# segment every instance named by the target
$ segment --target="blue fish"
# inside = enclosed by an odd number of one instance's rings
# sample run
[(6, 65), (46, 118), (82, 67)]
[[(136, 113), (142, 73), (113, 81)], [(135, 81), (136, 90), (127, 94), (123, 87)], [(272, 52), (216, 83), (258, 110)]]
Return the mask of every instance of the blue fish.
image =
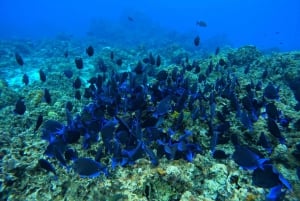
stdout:
[(263, 158), (262, 158), (257, 154), (252, 151), (251, 150), (250, 148), (244, 145), (240, 146), (236, 146), (235, 150), (232, 157), (233, 157), (234, 161), (244, 169), (249, 170), (253, 170), (257, 168), (262, 168), (263, 170), (263, 164), (269, 159)]
[(267, 98), (272, 100), (280, 98), (279, 97), (279, 87), (276, 88), (272, 83), (269, 83), (265, 89), (264, 88), (263, 96)]
[(56, 171), (52, 164), (48, 161), (44, 159), (40, 159), (38, 162), (41, 168), (45, 169), (46, 171), (51, 172), (56, 176), (57, 176)]
[(79, 158), (73, 162), (73, 169), (80, 177), (85, 178), (94, 178), (99, 176), (102, 171), (106, 176), (108, 173), (106, 167), (104, 166), (100, 163), (93, 160), (89, 158)]
[(167, 97), (160, 101), (156, 108), (155, 112), (153, 113), (154, 117), (157, 117), (162, 116), (169, 112), (171, 107), (170, 108), (171, 98), (172, 97), (168, 96)]

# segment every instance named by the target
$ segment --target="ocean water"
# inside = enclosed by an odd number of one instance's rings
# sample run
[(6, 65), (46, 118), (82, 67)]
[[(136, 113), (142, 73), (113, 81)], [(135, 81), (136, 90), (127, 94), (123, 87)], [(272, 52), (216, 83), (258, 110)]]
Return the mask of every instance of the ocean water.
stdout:
[(300, 200), (300, 42), (300, 0), (267, 0), (263, 1), (251, 0), (171, 1), (119, 0), (105, 1), (76, 1), (0, 0), (0, 200), (159, 200), (213, 200), (236, 201), (272, 200), (295, 201)]

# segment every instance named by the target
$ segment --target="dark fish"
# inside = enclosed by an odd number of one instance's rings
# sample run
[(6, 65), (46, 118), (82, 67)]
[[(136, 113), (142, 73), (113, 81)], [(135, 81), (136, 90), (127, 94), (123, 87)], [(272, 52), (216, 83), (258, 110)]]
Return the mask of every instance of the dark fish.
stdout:
[(128, 21), (134, 22), (133, 21), (135, 20), (130, 16), (127, 17)]
[(69, 148), (65, 151), (64, 156), (66, 161), (75, 160), (78, 158), (78, 154), (75, 149)]
[(280, 143), (285, 143), (285, 139), (282, 135), (280, 130), (277, 124), (273, 119), (269, 118), (268, 118), (267, 122), (267, 126), (270, 133), (280, 141)]
[(279, 97), (279, 87), (276, 88), (272, 83), (269, 83), (266, 88), (265, 88), (263, 93), (264, 97), (268, 98), (269, 99), (278, 99)]
[(122, 59), (120, 58), (116, 60), (116, 64), (119, 66), (123, 65), (122, 64)]
[(250, 65), (247, 65), (244, 70), (244, 74), (248, 74), (250, 70)]
[(77, 77), (74, 82), (73, 85), (73, 86), (75, 89), (79, 89), (81, 86), (81, 79), (78, 77)]
[(66, 77), (70, 79), (71, 77), (72, 79), (73, 74), (72, 70), (66, 69), (68, 70), (64, 70), (63, 72)]
[(266, 112), (268, 116), (268, 118), (270, 118), (274, 120), (278, 120), (279, 118), (279, 113), (276, 106), (273, 102), (271, 102), (267, 104), (266, 107)]
[(144, 71), (145, 70), (143, 65), (141, 61), (140, 61), (136, 64), (138, 65), (134, 68), (134, 72), (137, 74), (142, 74)]
[(37, 119), (36, 125), (34, 131), (35, 132), (38, 130), (41, 125), (43, 121), (43, 116), (41, 115), (39, 115)]
[(46, 88), (45, 87), (44, 94), (44, 99), (46, 103), (50, 104), (51, 102), (51, 96), (49, 90)]
[(86, 50), (87, 55), (90, 57), (94, 55), (94, 48), (91, 46), (89, 46)]
[(149, 62), (151, 65), (155, 65), (155, 59), (151, 51), (149, 54)]
[(246, 146), (236, 146), (233, 156), (234, 161), (244, 169), (253, 170), (257, 168), (261, 168), (264, 162), (265, 162), (269, 159), (262, 158), (257, 154), (250, 150), (250, 148)]
[(218, 46), (215, 51), (215, 55), (218, 55), (220, 51), (220, 48)]
[(43, 82), (47, 81), (46, 80), (46, 76), (45, 72), (41, 69), (39, 71), (40, 80)]
[(194, 38), (194, 44), (195, 46), (199, 46), (200, 42), (200, 38), (201, 37), (197, 36)]
[(71, 112), (73, 108), (73, 105), (69, 100), (66, 104), (66, 110), (69, 110), (67, 111)]
[(40, 159), (38, 162), (40, 167), (44, 169), (49, 172), (52, 172), (55, 176), (56, 174), (56, 173), (55, 169), (52, 164), (48, 161), (44, 159)]
[(272, 148), (269, 141), (268, 140), (264, 133), (265, 132), (261, 132), (258, 142), (258, 145), (263, 146), (261, 147), (265, 148), (270, 154), (272, 150)]
[(161, 100), (157, 106), (155, 111), (153, 115), (154, 115), (154, 117), (162, 116), (169, 112), (170, 108), (171, 98), (172, 97), (168, 96), (167, 97)]
[(112, 50), (110, 53), (110, 59), (113, 60), (114, 58), (114, 52)]
[(199, 20), (201, 21), (197, 21), (196, 24), (197, 25), (201, 27), (207, 27), (207, 23), (205, 21)]
[(268, 70), (266, 69), (265, 69), (262, 74), (262, 78), (263, 80), (267, 78), (268, 74)]
[(252, 175), (252, 180), (253, 184), (259, 187), (264, 188), (271, 188), (276, 186), (280, 184), (286, 184), (289, 189), (290, 184), (288, 184), (288, 181), (284, 179), (278, 171), (271, 164), (266, 164), (262, 166), (264, 167), (255, 169)]
[(22, 78), (23, 83), (26, 85), (30, 84), (29, 83), (29, 78), (27, 74), (24, 74)]
[(26, 109), (24, 98), (25, 97), (20, 97), (15, 106), (14, 113), (21, 115), (23, 115), (25, 113)]
[(78, 69), (82, 69), (83, 67), (83, 62), (82, 58), (76, 58), (75, 61), (76, 66)]
[(225, 60), (222, 58), (219, 60), (219, 65), (221, 66), (225, 66), (226, 64)]
[(167, 71), (165, 70), (161, 70), (161, 72), (160, 70), (156, 76), (156, 79), (159, 81), (165, 81), (167, 79), (168, 75)]
[(157, 55), (156, 61), (156, 65), (158, 68), (161, 64), (161, 59), (160, 55)]
[(147, 57), (142, 60), (143, 62), (143, 63), (147, 64), (150, 63), (150, 59)]
[(78, 158), (78, 159), (74, 161), (73, 167), (74, 171), (80, 175), (80, 177), (87, 178), (94, 178), (100, 175), (101, 171), (107, 172), (106, 171), (105, 167), (101, 164), (100, 163), (88, 158)]
[(67, 49), (64, 53), (64, 57), (67, 58), (69, 54), (68, 50)]
[(15, 58), (17, 62), (21, 67), (22, 65), (23, 67), (24, 63), (23, 59), (19, 53), (15, 53)]
[(213, 158), (218, 159), (224, 159), (228, 158), (228, 154), (227, 154), (222, 150), (215, 150), (213, 153)]
[(75, 93), (74, 97), (78, 100), (81, 100), (81, 95), (80, 90), (76, 90)]

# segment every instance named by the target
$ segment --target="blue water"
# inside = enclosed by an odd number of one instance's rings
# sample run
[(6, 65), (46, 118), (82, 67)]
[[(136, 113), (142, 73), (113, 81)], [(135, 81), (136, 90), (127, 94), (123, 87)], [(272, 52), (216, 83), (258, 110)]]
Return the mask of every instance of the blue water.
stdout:
[[(254, 45), (261, 49), (275, 49), (286, 51), (300, 49), (300, 11), (300, 0), (232, 0), (228, 1), (222, 0), (199, 1), (195, 0), (176, 1), (158, 0), (147, 1), (139, 0), (117, 1), (119, 0), (105, 1), (88, 0), (84, 1), (58, 0), (47, 0), (43, 1), (35, 0), (0, 0), (0, 38), (46, 38), (63, 34), (71, 35), (75, 37), (94, 36), (103, 39), (109, 40), (109, 36), (113, 36), (112, 41), (124, 42), (146, 42), (156, 36), (163, 40), (170, 39), (170, 35), (175, 33), (184, 35), (183, 40), (172, 39), (179, 43), (200, 34), (202, 47), (208, 47), (226, 44), (236, 47), (248, 44)], [(196, 26), (196, 20), (203, 20), (209, 25), (205, 28)], [(128, 15), (135, 20), (132, 24), (128, 19)], [(160, 32), (165, 32), (162, 36)]]

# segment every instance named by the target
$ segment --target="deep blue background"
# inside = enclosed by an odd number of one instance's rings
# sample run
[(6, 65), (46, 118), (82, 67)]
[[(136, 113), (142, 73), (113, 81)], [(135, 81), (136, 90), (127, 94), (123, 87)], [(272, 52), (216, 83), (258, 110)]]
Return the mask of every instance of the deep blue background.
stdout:
[[(140, 32), (153, 31), (153, 35), (158, 32), (151, 29), (154, 26), (164, 27), (165, 29), (187, 34), (195, 35), (199, 34), (203, 42), (211, 40), (223, 40), (237, 47), (248, 44), (255, 45), (262, 49), (275, 48), (279, 48), (282, 50), (300, 50), (300, 0), (209, 0), (205, 1), (195, 0), (176, 1), (166, 0), (112, 0), (108, 1), (100, 0), (73, 0), (0, 0), (0, 25), (1, 29), (0, 38), (22, 38), (34, 37), (43, 38), (53, 36), (63, 33), (70, 34), (74, 36), (84, 36), (91, 33), (91, 29), (95, 31), (94, 23), (98, 21), (106, 22), (106, 27), (102, 27), (104, 32), (110, 28), (107, 24), (113, 27), (120, 26), (123, 30), (130, 31), (137, 28), (131, 26), (139, 26), (143, 27)], [(209, 26), (205, 28), (200, 28), (195, 25), (197, 20), (205, 20)], [(131, 16), (135, 21), (136, 25), (128, 25), (127, 16)], [(138, 32), (135, 32), (135, 39)]]

